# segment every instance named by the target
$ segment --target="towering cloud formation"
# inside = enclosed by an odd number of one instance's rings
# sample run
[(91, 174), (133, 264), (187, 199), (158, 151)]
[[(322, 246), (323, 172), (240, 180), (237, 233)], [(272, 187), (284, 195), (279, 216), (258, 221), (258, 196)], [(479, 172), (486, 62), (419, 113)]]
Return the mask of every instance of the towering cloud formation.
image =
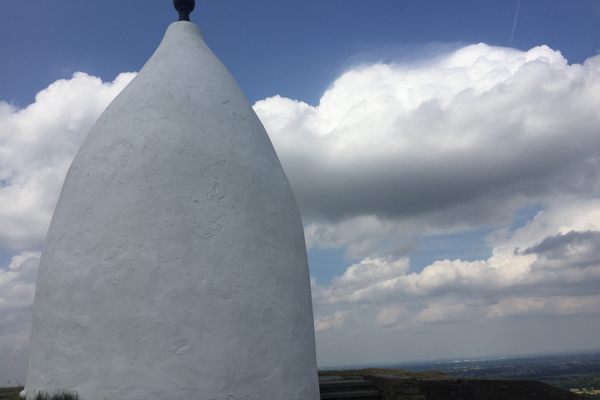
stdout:
[[(542, 45), (526, 52), (477, 44), (434, 59), (411, 64), (372, 64), (352, 68), (334, 81), (316, 106), (277, 96), (260, 101), (254, 106), (272, 136), (304, 212), (307, 236), (313, 247), (344, 249), (353, 263), (343, 275), (324, 285), (313, 282), (321, 360), (332, 363), (390, 360), (499, 352), (549, 351), (597, 346), (594, 335), (600, 334), (600, 262), (598, 258), (600, 226), (600, 204), (597, 200), (600, 145), (600, 57), (589, 58), (583, 65), (569, 65), (560, 53)], [(465, 252), (464, 259), (439, 260), (423, 268), (410, 267), (407, 256), (424, 236), (468, 231), (479, 227), (494, 231), (487, 239), (492, 256), (480, 260)], [(354, 342), (363, 343), (347, 358), (341, 349)], [(445, 347), (418, 348), (420, 343), (446, 343)], [(522, 213), (527, 219), (516, 222), (517, 211), (525, 209), (541, 210)], [(375, 337), (385, 351), (369, 344)], [(404, 347), (397, 337), (402, 336), (412, 345)], [(549, 331), (543, 327), (550, 323), (560, 327)], [(515, 318), (529, 316), (527, 322)], [(481, 332), (477, 338), (469, 332)]]
[(277, 96), (258, 102), (255, 108), (271, 134), (307, 218), (309, 240), (316, 246), (350, 246), (352, 254), (368, 255), (375, 249), (367, 244), (375, 237), (386, 238), (391, 234), (450, 232), (479, 226), (507, 222), (517, 208), (565, 195), (587, 196), (597, 192), (598, 152), (600, 147), (599, 122), (600, 57), (591, 58), (582, 65), (569, 65), (560, 53), (542, 45), (525, 52), (480, 44), (466, 47), (434, 60), (413, 65), (374, 64), (357, 67), (339, 77), (324, 94), (317, 106)]

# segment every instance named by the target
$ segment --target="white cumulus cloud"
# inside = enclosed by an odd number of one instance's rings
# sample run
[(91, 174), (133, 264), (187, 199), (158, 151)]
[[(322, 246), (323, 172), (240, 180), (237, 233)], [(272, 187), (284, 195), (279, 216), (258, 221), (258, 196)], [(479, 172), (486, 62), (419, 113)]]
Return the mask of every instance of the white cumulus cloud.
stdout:
[(332, 315), (323, 317), (316, 319), (314, 323), (316, 332), (323, 332), (328, 331), (334, 328), (338, 328), (343, 326), (345, 321), (345, 314), (341, 312), (336, 312)]
[(592, 195), (598, 191), (598, 166), (600, 151), (600, 94), (600, 57), (589, 58), (584, 64), (569, 64), (559, 52), (543, 46), (524, 51), (478, 44), (465, 47), (429, 62), (408, 65), (380, 63), (353, 68), (334, 81), (315, 106), (295, 100), (275, 96), (256, 103), (255, 109), (269, 131), (297, 195), (307, 223), (307, 236), (311, 247), (346, 247), (352, 258), (383, 253), (378, 246), (382, 239), (396, 238), (397, 247), (385, 249), (400, 254), (411, 249), (411, 238), (424, 234), (460, 231), (480, 226), (490, 226), (510, 221), (517, 209), (531, 203), (544, 203), (560, 195)]

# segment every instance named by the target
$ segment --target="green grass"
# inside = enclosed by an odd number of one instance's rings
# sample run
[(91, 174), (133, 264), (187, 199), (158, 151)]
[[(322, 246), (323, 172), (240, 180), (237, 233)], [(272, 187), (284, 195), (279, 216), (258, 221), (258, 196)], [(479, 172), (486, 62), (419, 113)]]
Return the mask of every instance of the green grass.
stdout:
[(0, 400), (20, 400), (19, 394), (22, 389), (24, 388), (21, 387), (4, 387), (0, 388)]

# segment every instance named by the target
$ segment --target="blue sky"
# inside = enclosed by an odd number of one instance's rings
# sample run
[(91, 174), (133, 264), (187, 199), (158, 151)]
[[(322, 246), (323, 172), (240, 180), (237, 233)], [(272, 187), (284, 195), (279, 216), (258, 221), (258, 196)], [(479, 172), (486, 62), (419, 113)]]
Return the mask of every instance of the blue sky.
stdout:
[[(448, 44), (485, 42), (492, 45), (509, 46), (517, 0), (497, 1), (462, 0), (457, 2), (441, 1), (354, 0), (294, 1), (260, 0), (250, 2), (238, 1), (199, 1), (193, 19), (201, 26), (207, 41), (236, 77), (250, 99), (257, 100), (277, 93), (312, 103), (335, 77), (350, 64), (368, 60), (406, 58), (405, 50), (412, 54), (432, 43)], [(84, 71), (107, 80), (124, 71), (137, 71), (153, 51), (167, 24), (174, 20), (170, 1), (116, 0), (82, 2), (75, 0), (17, 2), (4, 0), (0, 4), (0, 47), (6, 55), (0, 66), (2, 98), (26, 105), (39, 90), (58, 78), (69, 77), (74, 71)], [(513, 47), (527, 49), (542, 43), (559, 50), (572, 62), (580, 62), (598, 51), (600, 4), (593, 0), (523, 0), (514, 37)]]
[[(594, 256), (600, 249), (600, 148), (598, 108), (600, 104), (600, 4), (597, 0), (406, 1), (400, 0), (198, 1), (192, 20), (200, 25), (207, 43), (235, 76), (269, 133), (299, 201), (305, 225), (311, 268), (319, 363), (325, 365), (388, 362), (595, 349), (600, 348), (600, 261)], [(35, 280), (27, 260), (37, 260), (45, 232), (66, 168), (85, 134), (106, 105), (135, 75), (152, 53), (175, 16), (170, 0), (36, 1), (0, 1), (0, 157), (0, 253), (0, 354), (24, 374), (30, 306)], [(547, 333), (547, 326), (570, 324), (575, 328)], [(9, 369), (0, 360), (0, 381)], [(445, 345), (431, 348), (425, 338)]]

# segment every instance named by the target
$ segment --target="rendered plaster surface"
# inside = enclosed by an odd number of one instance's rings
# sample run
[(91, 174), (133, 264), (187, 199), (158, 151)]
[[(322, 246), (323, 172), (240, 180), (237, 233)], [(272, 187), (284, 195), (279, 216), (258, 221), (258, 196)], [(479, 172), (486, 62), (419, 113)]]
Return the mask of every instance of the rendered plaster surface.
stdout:
[(30, 365), (25, 389), (29, 398), (39, 391), (53, 392), (64, 389), (77, 392), (83, 400), (119, 399), (318, 400), (312, 307), (303, 230), (294, 197), (267, 134), (232, 77), (205, 44), (195, 24), (177, 21), (169, 27), (160, 47), (129, 86), (110, 105), (90, 133), (69, 170), (45, 244), (35, 298)]

